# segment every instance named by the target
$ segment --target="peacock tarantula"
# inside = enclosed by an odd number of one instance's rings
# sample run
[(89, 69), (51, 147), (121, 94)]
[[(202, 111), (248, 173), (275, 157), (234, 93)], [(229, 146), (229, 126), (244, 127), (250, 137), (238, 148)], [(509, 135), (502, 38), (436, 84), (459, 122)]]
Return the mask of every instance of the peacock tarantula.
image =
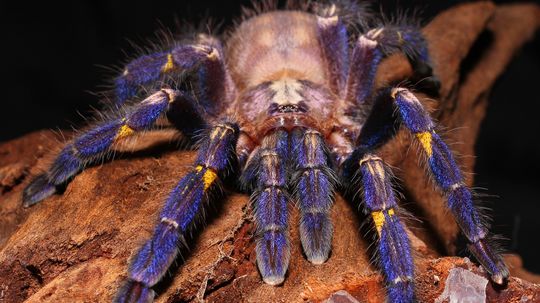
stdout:
[[(75, 138), (63, 148), (47, 171), (34, 179), (23, 193), (24, 206), (33, 205), (53, 194), (83, 168), (108, 154), (116, 144), (141, 131), (153, 129), (163, 116), (186, 137), (193, 138), (204, 131), (193, 168), (172, 190), (162, 209), (152, 237), (140, 249), (131, 261), (125, 286), (117, 293), (117, 302), (152, 302), (155, 294), (152, 288), (164, 275), (178, 253), (178, 246), (200, 217), (204, 206), (232, 171), (239, 172), (242, 187), (251, 193), (256, 225), (256, 243), (257, 265), (264, 282), (276, 286), (284, 281), (289, 262), (288, 207), (294, 200), (301, 213), (300, 233), (303, 250), (308, 260), (314, 264), (324, 263), (330, 254), (333, 229), (329, 216), (335, 188), (349, 188), (362, 194), (360, 206), (372, 219), (378, 237), (377, 252), (391, 302), (410, 302), (415, 300), (413, 280), (414, 269), (409, 240), (400, 219), (400, 212), (392, 186), (391, 169), (378, 154), (378, 149), (396, 134), (396, 123), (409, 130), (420, 145), (427, 172), (434, 183), (446, 196), (449, 208), (469, 242), (468, 248), (489, 274), (493, 283), (502, 284), (509, 275), (501, 256), (487, 242), (488, 230), (473, 202), (471, 191), (464, 183), (463, 175), (447, 146), (435, 130), (436, 126), (422, 104), (407, 87), (397, 86), (374, 89), (374, 76), (381, 61), (390, 54), (401, 52), (407, 56), (417, 76), (430, 79), (436, 92), (438, 81), (432, 74), (427, 45), (417, 25), (377, 21), (353, 3), (338, 2), (334, 3), (312, 3), (304, 10), (264, 10), (241, 22), (222, 45), (218, 39), (209, 35), (198, 35), (188, 43), (178, 43), (166, 50), (142, 56), (130, 62), (115, 80), (116, 114)], [(351, 21), (356, 24), (354, 31), (346, 26)], [(196, 92), (188, 89), (187, 83), (198, 88)]]

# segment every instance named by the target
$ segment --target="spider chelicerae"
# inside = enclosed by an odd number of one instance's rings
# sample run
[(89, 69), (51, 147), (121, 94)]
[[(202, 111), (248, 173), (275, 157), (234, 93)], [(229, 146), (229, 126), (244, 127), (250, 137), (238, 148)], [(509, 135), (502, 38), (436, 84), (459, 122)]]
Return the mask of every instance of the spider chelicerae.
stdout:
[(264, 282), (276, 286), (284, 281), (289, 262), (288, 205), (295, 202), (300, 211), (300, 233), (303, 250), (310, 263), (321, 264), (329, 258), (332, 240), (332, 223), (329, 217), (335, 188), (343, 188), (361, 192), (360, 206), (371, 218), (377, 234), (378, 264), (384, 275), (390, 302), (414, 302), (414, 269), (409, 239), (399, 218), (400, 212), (392, 186), (391, 169), (378, 154), (378, 149), (396, 135), (396, 123), (409, 130), (420, 144), (427, 172), (435, 184), (446, 196), (449, 208), (469, 242), (470, 251), (489, 273), (493, 282), (503, 284), (509, 273), (499, 254), (490, 246), (487, 227), (474, 205), (470, 189), (464, 183), (463, 175), (447, 146), (435, 130), (436, 126), (429, 114), (414, 94), (403, 85), (374, 89), (374, 77), (380, 62), (389, 55), (400, 52), (406, 55), (419, 79), (427, 78), (436, 92), (437, 80), (432, 74), (427, 46), (418, 26), (401, 21), (395, 22), (379, 21), (353, 2), (306, 3), (304, 10), (276, 10), (262, 9), (242, 22), (228, 35), (224, 46), (217, 37), (202, 34), (185, 43), (178, 43), (165, 50), (142, 56), (130, 62), (115, 80), (115, 113), (75, 138), (62, 149), (48, 170), (34, 179), (23, 193), (24, 206), (30, 206), (53, 194), (83, 168), (108, 154), (116, 144), (137, 133), (155, 128), (163, 116), (185, 136), (192, 139), (202, 132), (197, 157), (190, 172), (180, 180), (165, 202), (152, 237), (139, 250), (131, 261), (125, 286), (117, 293), (117, 302), (148, 302), (154, 299), (153, 285), (160, 281), (178, 254), (178, 246), (200, 217), (205, 204), (232, 172), (241, 176), (241, 186), (252, 194), (256, 234), (257, 264)]

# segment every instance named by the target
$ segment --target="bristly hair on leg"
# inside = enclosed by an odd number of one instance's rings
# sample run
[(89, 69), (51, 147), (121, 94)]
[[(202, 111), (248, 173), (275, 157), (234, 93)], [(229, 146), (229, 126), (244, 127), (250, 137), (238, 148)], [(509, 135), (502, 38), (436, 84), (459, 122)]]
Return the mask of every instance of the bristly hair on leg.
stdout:
[(322, 1), (310, 1), (310, 11), (322, 17), (326, 17), (339, 16), (341, 20), (346, 26), (353, 38), (355, 33), (363, 32), (368, 29), (371, 23), (373, 23), (374, 14), (371, 8), (372, 4), (371, 1), (362, 1), (362, 2), (351, 0), (324, 0)]
[(333, 226), (330, 217), (330, 212), (333, 202), (336, 178), (332, 169), (328, 150), (322, 136), (319, 132), (309, 129), (302, 129), (298, 128), (292, 132), (291, 145), (291, 158), (294, 159), (292, 178), (297, 204), (301, 215), (300, 236), (304, 252), (308, 260), (314, 264), (322, 264), (327, 260), (330, 254), (333, 230)]

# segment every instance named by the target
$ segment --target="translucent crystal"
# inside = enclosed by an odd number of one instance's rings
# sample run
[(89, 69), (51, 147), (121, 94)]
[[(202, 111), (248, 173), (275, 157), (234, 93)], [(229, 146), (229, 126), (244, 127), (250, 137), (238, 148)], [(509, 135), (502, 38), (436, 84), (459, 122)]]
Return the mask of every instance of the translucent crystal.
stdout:
[(442, 294), (436, 299), (435, 303), (441, 303), (446, 301), (447, 299), (449, 303), (478, 303), (486, 301), (486, 288), (488, 281), (487, 279), (471, 272), (471, 271), (461, 268), (452, 268), (450, 271), (445, 283), (445, 288)]

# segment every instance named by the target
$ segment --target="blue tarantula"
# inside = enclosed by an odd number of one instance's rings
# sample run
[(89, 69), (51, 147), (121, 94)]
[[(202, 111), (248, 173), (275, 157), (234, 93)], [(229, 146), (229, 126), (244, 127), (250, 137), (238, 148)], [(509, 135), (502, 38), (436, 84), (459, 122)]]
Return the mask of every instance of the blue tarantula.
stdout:
[[(77, 137), (63, 148), (47, 171), (33, 180), (23, 193), (24, 206), (30, 206), (53, 194), (83, 168), (110, 152), (115, 145), (138, 132), (155, 128), (159, 118), (165, 116), (172, 125), (190, 139), (204, 130), (197, 157), (190, 172), (180, 180), (165, 202), (152, 237), (140, 249), (131, 261), (125, 286), (117, 293), (117, 302), (151, 302), (154, 297), (153, 286), (160, 281), (178, 254), (178, 246), (200, 217), (206, 203), (232, 171), (239, 172), (242, 186), (252, 194), (256, 232), (257, 265), (265, 283), (276, 285), (283, 283), (289, 262), (288, 207), (295, 199), (301, 215), (300, 230), (302, 247), (307, 259), (314, 264), (324, 263), (330, 255), (333, 229), (329, 216), (335, 190), (339, 184), (362, 194), (361, 209), (370, 216), (378, 236), (377, 253), (391, 302), (414, 302), (414, 269), (409, 240), (400, 219), (400, 211), (392, 186), (391, 169), (378, 154), (380, 148), (396, 134), (396, 123), (409, 130), (420, 145), (428, 174), (447, 198), (448, 206), (469, 242), (469, 250), (489, 273), (494, 283), (503, 284), (509, 273), (499, 254), (489, 245), (487, 228), (473, 202), (471, 191), (464, 183), (463, 175), (447, 146), (435, 130), (436, 126), (422, 104), (408, 88), (399, 86), (374, 89), (375, 74), (382, 60), (390, 54), (401, 52), (407, 56), (417, 76), (430, 77), (435, 88), (438, 80), (432, 75), (427, 45), (418, 27), (400, 22), (394, 23), (370, 22), (371, 17), (355, 6), (340, 1), (323, 5), (311, 5), (311, 10), (262, 11), (243, 21), (229, 36), (224, 46), (214, 37), (200, 34), (190, 42), (177, 44), (166, 50), (142, 56), (130, 62), (116, 79), (115, 88), (117, 114)], [(352, 21), (361, 29), (353, 34), (345, 24)], [(197, 88), (196, 93), (187, 89), (187, 82)]]

